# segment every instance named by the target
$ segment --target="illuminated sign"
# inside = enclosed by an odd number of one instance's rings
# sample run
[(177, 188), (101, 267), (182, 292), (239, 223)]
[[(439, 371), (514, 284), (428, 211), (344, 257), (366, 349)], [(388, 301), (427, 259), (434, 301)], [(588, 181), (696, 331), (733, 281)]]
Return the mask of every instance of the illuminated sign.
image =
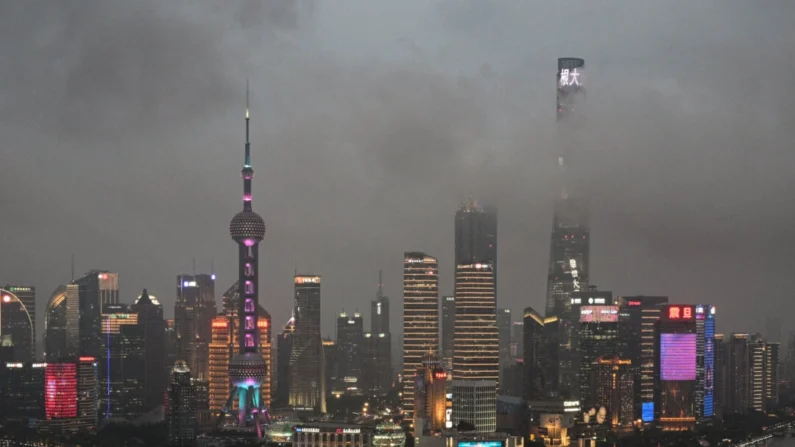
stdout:
[(695, 315), (695, 307), (690, 305), (673, 305), (669, 306), (666, 314), (668, 320), (692, 320)]
[(357, 434), (361, 433), (361, 429), (357, 428), (353, 429), (354, 428), (346, 428), (342, 430), (343, 433), (348, 434)]
[(456, 447), (503, 447), (503, 442), (501, 441), (459, 441)]
[(42, 368), (47, 366), (47, 363), (33, 363), (32, 366), (34, 368)]
[(183, 281), (183, 287), (196, 287), (196, 281)]
[(79, 361), (84, 362), (94, 362), (95, 360), (95, 358), (93, 357), (83, 356), (85, 357), (79, 357)]
[(579, 407), (580, 403), (579, 401), (564, 401), (564, 407)]
[(319, 284), (320, 282), (320, 277), (318, 276), (297, 276), (294, 280), (295, 284)]
[(441, 380), (444, 379), (446, 379), (447, 375), (446, 372), (442, 371), (439, 371), (434, 373), (434, 377)]
[(710, 314), (713, 315), (715, 315), (716, 311), (716, 309), (713, 305), (710, 310)]
[(113, 319), (128, 319), (130, 318), (130, 314), (110, 314), (110, 318)]
[(305, 427), (296, 427), (296, 432), (301, 433), (319, 433), (320, 429), (319, 428)]
[(628, 301), (627, 304), (629, 306), (640, 306), (641, 304), (641, 302), (639, 301)]
[(588, 299), (588, 303), (591, 304), (605, 304), (605, 299), (603, 298), (594, 298), (592, 297)]
[(572, 69), (565, 69), (561, 70), (560, 75), (560, 87), (569, 86), (580, 86), (581, 84), (580, 77), (581, 73), (577, 71), (577, 67)]
[(599, 323), (604, 322), (610, 323), (617, 322), (619, 310), (618, 306), (595, 305), (593, 306), (583, 306), (580, 311), (580, 323), (586, 323), (595, 322)]
[(581, 298), (572, 298), (571, 300), (571, 304), (581, 304)]
[(696, 314), (703, 314), (704, 312), (704, 307), (700, 305), (696, 307)]
[(24, 364), (20, 363), (6, 363), (6, 368), (22, 368)]
[(642, 402), (642, 422), (654, 422), (654, 403), (650, 401), (651, 402)]
[(27, 287), (11, 287), (8, 289), (12, 292), (27, 292), (31, 291), (31, 288)]
[(452, 409), (446, 409), (445, 412), (445, 427), (448, 428), (452, 428), (453, 424), (452, 423)]
[(385, 333), (379, 333), (378, 336), (379, 338), (383, 338), (385, 337)]

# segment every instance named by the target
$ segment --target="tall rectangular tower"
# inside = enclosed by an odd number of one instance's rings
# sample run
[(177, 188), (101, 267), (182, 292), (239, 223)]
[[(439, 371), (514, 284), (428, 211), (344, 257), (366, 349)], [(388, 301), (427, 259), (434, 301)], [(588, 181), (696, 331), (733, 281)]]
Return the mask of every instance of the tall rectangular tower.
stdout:
[(655, 392), (655, 412), (662, 427), (667, 430), (677, 430), (694, 429), (698, 415), (696, 403), (697, 373), (697, 342), (696, 305), (666, 305), (663, 310), (658, 326), (658, 334), (657, 343), (659, 355), (655, 370), (655, 378), (659, 384)]
[(403, 375), (402, 379), (403, 403), (403, 408), (408, 418), (413, 417), (414, 393), (414, 375), (422, 365), (423, 356), (429, 353), (437, 353), (439, 349), (439, 306), (438, 283), (438, 260), (421, 252), (405, 252), (404, 257), (403, 286)]
[(181, 340), (179, 348), (181, 352), (180, 358), (187, 361), (193, 380), (206, 381), (209, 373), (209, 346), (212, 337), (211, 330), (211, 322), (217, 313), (215, 298), (215, 275), (207, 274), (190, 275), (186, 274), (177, 275), (177, 298), (175, 306), (175, 321), (178, 334)]
[(494, 381), (496, 386), (499, 379), (499, 338), (496, 317), (496, 303), (493, 265), (489, 262), (463, 264), (457, 265), (455, 281), (456, 312), (455, 329), (455, 345), (453, 367), (455, 380), (480, 381)]
[(497, 209), (493, 207), (482, 207), (474, 198), (470, 198), (462, 204), (456, 213), (455, 220), (455, 265), (464, 264), (472, 264), (476, 262), (484, 262), (493, 264), (495, 279), (497, 275)]
[(325, 392), (326, 392), (324, 359), (321, 339), (320, 326), (321, 304), (321, 277), (316, 275), (296, 275), (294, 279), (295, 289), (294, 313), (295, 323), (295, 331), (293, 335), (290, 363), (291, 376), (290, 381), (290, 405), (298, 408), (315, 409), (325, 413)]
[(441, 351), (442, 365), (446, 370), (448, 374), (452, 377), (455, 333), (455, 327), (456, 305), (454, 296), (443, 296), (441, 299), (441, 320), (440, 324), (441, 328)]

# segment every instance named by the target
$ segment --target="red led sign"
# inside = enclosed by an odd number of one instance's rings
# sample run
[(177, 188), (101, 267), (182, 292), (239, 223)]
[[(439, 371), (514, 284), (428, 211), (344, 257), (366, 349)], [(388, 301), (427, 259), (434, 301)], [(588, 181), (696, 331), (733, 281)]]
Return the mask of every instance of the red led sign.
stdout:
[(627, 304), (629, 306), (640, 306), (641, 304), (641, 302), (639, 301), (628, 301)]
[(674, 305), (674, 306), (668, 306), (667, 317), (670, 320), (691, 320), (695, 317), (694, 306), (684, 306)]

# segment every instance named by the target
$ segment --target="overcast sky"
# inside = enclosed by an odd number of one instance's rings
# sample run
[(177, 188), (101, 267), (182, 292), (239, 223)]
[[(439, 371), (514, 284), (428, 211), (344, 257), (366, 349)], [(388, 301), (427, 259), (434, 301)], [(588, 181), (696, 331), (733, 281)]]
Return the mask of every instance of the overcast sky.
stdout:
[(452, 293), (453, 217), (460, 202), (470, 195), (499, 205), (499, 305), (519, 312), (527, 305), (543, 310), (552, 214), (555, 154), (559, 140), (554, 108), (556, 57), (581, 57), (587, 60), (587, 120), (576, 136), (585, 143), (576, 161), (592, 198), (591, 282), (616, 294), (663, 294), (675, 302), (716, 304), (718, 331), (764, 331), (769, 316), (791, 321), (795, 283), (792, 248), (795, 244), (795, 30), (795, 8), (789, 0), (544, 1), (412, 0), (259, 1), (150, 0), (40, 1), (0, 2), (0, 283), (35, 284), (41, 310), (55, 287), (70, 280), (70, 254), (75, 254), (77, 274), (96, 268), (120, 272), (122, 301), (131, 302), (144, 286), (164, 304), (166, 315), (172, 316), (177, 274), (208, 270), (213, 259), (220, 296), (235, 280), (237, 250), (228, 233), (228, 221), (241, 208), (245, 83), (251, 78), (252, 147), (254, 206), (269, 227), (261, 248), (261, 301), (280, 326), (291, 314), (293, 271), (322, 274), (323, 334), (333, 334), (333, 315), (342, 308), (363, 310), (369, 328), (369, 303), (376, 291), (378, 268), (384, 269), (386, 293), (392, 298), (394, 332), (400, 326), (403, 251), (419, 249), (439, 258), (443, 294)]

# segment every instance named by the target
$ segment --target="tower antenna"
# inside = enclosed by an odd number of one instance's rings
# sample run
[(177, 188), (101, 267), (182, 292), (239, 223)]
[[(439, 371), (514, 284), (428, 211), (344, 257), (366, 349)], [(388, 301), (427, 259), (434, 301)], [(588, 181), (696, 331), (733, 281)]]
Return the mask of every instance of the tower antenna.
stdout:
[(195, 257), (193, 257), (192, 262), (192, 273), (195, 277), (196, 271), (196, 261)]
[(71, 282), (74, 282), (74, 254), (71, 254)]
[(378, 288), (377, 297), (379, 299), (383, 297), (383, 285), (382, 274), (382, 270), (379, 270)]

